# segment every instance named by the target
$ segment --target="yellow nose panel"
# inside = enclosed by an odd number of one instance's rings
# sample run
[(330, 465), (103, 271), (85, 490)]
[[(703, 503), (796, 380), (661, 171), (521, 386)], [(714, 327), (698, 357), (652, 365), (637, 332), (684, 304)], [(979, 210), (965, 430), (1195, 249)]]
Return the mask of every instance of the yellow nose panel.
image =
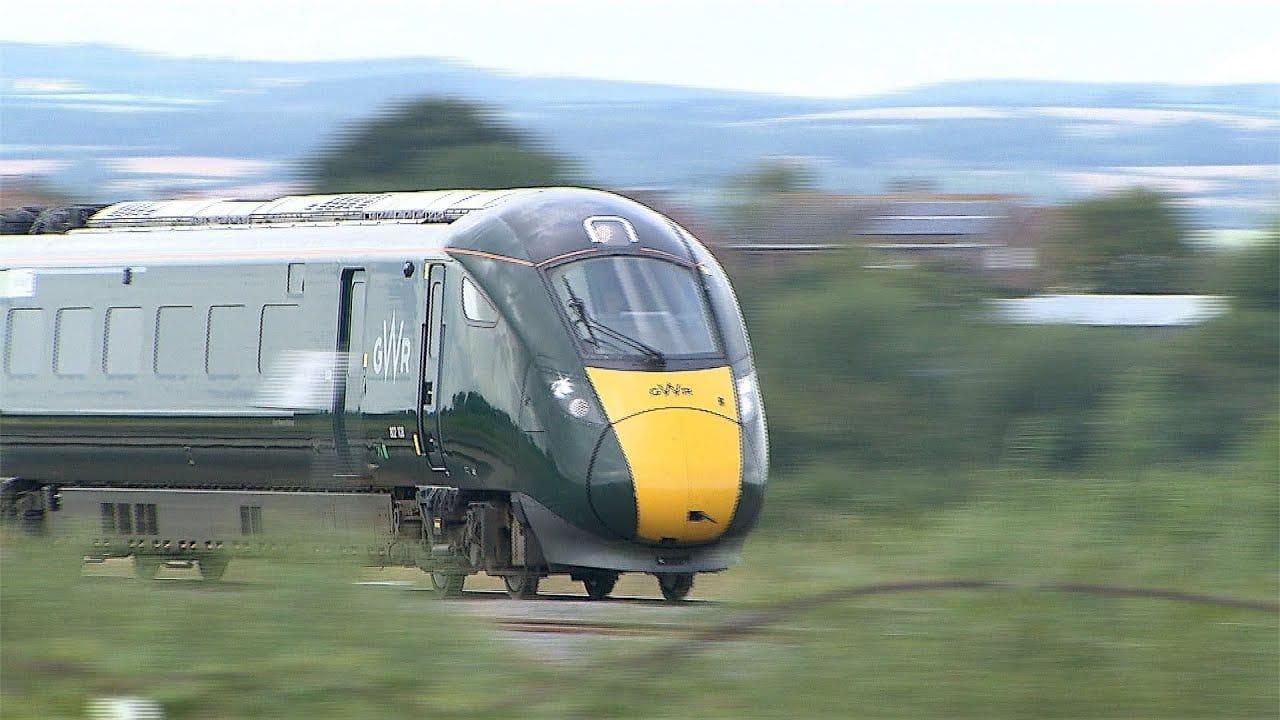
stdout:
[(671, 539), (682, 542), (710, 541), (721, 535), (731, 522), (740, 491), (740, 431), (733, 402), (732, 376), (728, 368), (666, 373), (591, 369), (587, 370), (615, 431), (632, 474), (637, 506), (637, 536), (652, 541)]
[(610, 421), (616, 423), (639, 412), (654, 409), (680, 407), (701, 409), (737, 421), (737, 415), (732, 374), (729, 366), (691, 371), (654, 372), (587, 368), (587, 374), (603, 404)]

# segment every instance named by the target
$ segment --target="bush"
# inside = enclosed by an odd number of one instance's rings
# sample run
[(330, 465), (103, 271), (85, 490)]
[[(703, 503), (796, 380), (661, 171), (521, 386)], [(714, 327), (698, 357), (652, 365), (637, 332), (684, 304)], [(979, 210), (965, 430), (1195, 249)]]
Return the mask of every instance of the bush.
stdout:
[(1083, 200), (1066, 206), (1063, 211), (1063, 222), (1050, 249), (1052, 264), (1058, 268), (1066, 284), (1106, 293), (1145, 293), (1180, 292), (1188, 290), (1194, 276), (1190, 247), (1185, 242), (1189, 234), (1189, 225), (1184, 214), (1169, 197), (1152, 191), (1137, 189)]
[(1280, 219), (1272, 222), (1267, 231), (1267, 237), (1258, 245), (1237, 251), (1229, 258), (1225, 275), (1218, 283), (1217, 291), (1233, 296), (1236, 307), (1251, 309), (1280, 310)]
[(975, 472), (1002, 466), (1061, 473), (1110, 468), (1138, 469), (1226, 458), (1276, 407), (1280, 382), (1280, 327), (1275, 309), (1264, 309), (1267, 290), (1253, 261), (1237, 265), (1236, 286), (1253, 288), (1229, 314), (1193, 328), (1145, 329), (1016, 326), (991, 323), (972, 281), (937, 272), (908, 273), (867, 271), (856, 254), (807, 260), (785, 270), (738, 269), (736, 282), (752, 334), (769, 423), (773, 463), (779, 474), (808, 485), (782, 491), (800, 502), (834, 499), (853, 508), (924, 506), (963, 498)]

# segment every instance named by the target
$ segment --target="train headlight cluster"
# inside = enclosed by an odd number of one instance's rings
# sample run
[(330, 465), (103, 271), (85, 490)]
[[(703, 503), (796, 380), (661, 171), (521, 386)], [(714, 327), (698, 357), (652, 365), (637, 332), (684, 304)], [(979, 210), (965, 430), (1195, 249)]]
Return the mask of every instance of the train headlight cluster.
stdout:
[(552, 395), (560, 404), (563, 410), (574, 418), (587, 420), (595, 419), (594, 406), (586, 390), (587, 385), (582, 380), (576, 383), (574, 379), (561, 375), (551, 380), (549, 386)]
[(584, 398), (574, 398), (568, 405), (568, 410), (571, 415), (578, 418), (584, 418), (590, 413), (591, 407), (589, 403)]
[(553, 395), (559, 400), (565, 400), (574, 394), (575, 388), (570, 378), (562, 376), (553, 381), (550, 386)]
[(752, 420), (758, 415), (761, 403), (756, 373), (753, 371), (746, 375), (735, 379), (735, 389), (740, 420), (746, 422)]

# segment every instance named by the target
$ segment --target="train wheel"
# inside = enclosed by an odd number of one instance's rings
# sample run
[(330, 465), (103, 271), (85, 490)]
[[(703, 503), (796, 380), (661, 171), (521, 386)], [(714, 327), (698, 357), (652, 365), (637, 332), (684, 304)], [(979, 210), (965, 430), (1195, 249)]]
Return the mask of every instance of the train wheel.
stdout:
[(657, 575), (661, 591), (665, 599), (669, 601), (681, 601), (685, 599), (693, 587), (694, 573), (663, 573)]
[(540, 581), (540, 577), (533, 575), (512, 575), (508, 576), (504, 576), (503, 580), (510, 597), (514, 599), (531, 599), (536, 597)]
[(225, 556), (219, 557), (215, 557), (205, 556), (198, 559), (199, 568), (202, 578), (206, 580), (217, 581), (221, 580), (231, 559)]
[(439, 573), (431, 573), (431, 582), (433, 589), (446, 597), (455, 597), (461, 595), (465, 582), (466, 576), (462, 575)]
[(135, 555), (134, 558), (135, 572), (138, 578), (148, 580), (154, 579), (157, 573), (164, 563), (164, 559), (159, 557)]
[(612, 592), (619, 578), (619, 573), (599, 573), (586, 576), (582, 580), (585, 589), (590, 599), (595, 600), (601, 600), (607, 598)]

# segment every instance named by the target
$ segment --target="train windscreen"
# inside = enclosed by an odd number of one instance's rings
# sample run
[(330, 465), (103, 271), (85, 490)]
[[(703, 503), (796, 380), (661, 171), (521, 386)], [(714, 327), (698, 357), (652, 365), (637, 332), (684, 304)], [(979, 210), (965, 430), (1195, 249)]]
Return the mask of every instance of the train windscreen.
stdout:
[(548, 273), (555, 292), (574, 328), (579, 343), (585, 354), (601, 356), (649, 356), (657, 359), (718, 354), (722, 351), (713, 327), (706, 299), (693, 270), (674, 263), (656, 259), (614, 256), (581, 260), (554, 268)]

